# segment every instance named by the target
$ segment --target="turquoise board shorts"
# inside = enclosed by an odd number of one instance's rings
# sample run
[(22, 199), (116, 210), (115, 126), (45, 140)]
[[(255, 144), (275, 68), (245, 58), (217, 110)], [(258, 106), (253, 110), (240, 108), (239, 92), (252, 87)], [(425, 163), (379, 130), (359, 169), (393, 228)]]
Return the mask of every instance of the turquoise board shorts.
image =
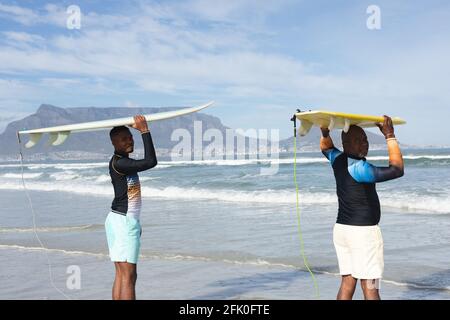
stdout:
[(128, 216), (112, 212), (110, 212), (106, 218), (105, 225), (106, 233), (110, 257), (111, 261), (118, 262), (126, 262), (134, 264), (137, 264), (140, 248), (140, 238), (142, 230), (139, 220)]

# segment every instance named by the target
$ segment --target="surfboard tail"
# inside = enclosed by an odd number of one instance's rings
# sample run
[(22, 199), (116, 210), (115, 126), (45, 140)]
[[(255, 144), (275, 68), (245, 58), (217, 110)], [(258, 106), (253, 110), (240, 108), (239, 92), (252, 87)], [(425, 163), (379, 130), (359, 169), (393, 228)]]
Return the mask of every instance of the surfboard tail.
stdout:
[(29, 140), (25, 145), (26, 148), (31, 148), (35, 146), (40, 140), (43, 134), (44, 133), (33, 133), (29, 134)]
[(52, 133), (50, 134), (50, 138), (48, 144), (54, 146), (60, 145), (65, 142), (68, 137), (70, 133), (70, 131), (63, 131), (65, 132)]
[(301, 120), (301, 125), (299, 129), (299, 132), (300, 136), (304, 136), (309, 133), (313, 125), (313, 123), (309, 121), (305, 120)]

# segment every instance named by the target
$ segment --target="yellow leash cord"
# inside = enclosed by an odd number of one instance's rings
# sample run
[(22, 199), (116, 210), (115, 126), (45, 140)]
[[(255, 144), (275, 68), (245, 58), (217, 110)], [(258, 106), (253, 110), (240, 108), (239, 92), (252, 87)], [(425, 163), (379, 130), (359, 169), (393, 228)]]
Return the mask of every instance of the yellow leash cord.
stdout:
[(296, 189), (296, 208), (298, 227), (298, 233), (300, 241), (300, 252), (303, 259), (304, 264), (306, 268), (310, 274), (314, 284), (317, 299), (320, 299), (319, 289), (314, 275), (309, 266), (304, 250), (304, 245), (302, 233), (301, 228), (301, 217), (299, 201), (299, 189), (297, 179), (296, 169), (297, 165), (297, 148), (296, 141), (297, 143), (296, 128), (296, 121), (295, 114), (293, 118), (294, 124), (294, 181)]

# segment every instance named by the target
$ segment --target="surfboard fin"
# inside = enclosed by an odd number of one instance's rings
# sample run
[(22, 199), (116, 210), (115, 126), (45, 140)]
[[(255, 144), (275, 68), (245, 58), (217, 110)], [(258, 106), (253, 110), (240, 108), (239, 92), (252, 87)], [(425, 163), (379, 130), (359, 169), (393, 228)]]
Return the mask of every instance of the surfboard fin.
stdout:
[(300, 136), (305, 136), (310, 130), (313, 124), (312, 122), (305, 120), (301, 120), (301, 125), (299, 129), (299, 132)]
[(330, 122), (328, 128), (329, 131), (332, 131), (334, 129), (336, 121), (335, 117), (331, 116), (333, 117), (330, 117)]
[(349, 129), (350, 125), (350, 120), (346, 118), (345, 117), (345, 122), (343, 130), (346, 134), (347, 133)]
[(70, 131), (62, 131), (64, 132), (60, 132), (50, 133), (50, 138), (48, 142), (49, 145), (56, 146), (61, 144), (65, 142), (65, 141), (68, 137), (70, 133)]
[(30, 148), (34, 146), (38, 143), (42, 136), (42, 133), (31, 133), (29, 139), (29, 140), (25, 145), (26, 148)]

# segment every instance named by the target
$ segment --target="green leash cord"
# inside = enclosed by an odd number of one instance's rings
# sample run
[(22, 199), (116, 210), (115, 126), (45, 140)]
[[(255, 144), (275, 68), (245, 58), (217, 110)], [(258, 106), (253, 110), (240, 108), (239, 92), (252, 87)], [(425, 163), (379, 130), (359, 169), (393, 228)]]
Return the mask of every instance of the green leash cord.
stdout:
[(302, 233), (301, 228), (301, 218), (299, 200), (299, 189), (297, 179), (296, 169), (297, 165), (297, 148), (296, 144), (297, 140), (296, 131), (296, 119), (295, 114), (291, 120), (294, 122), (294, 181), (296, 189), (296, 208), (298, 227), (298, 233), (300, 241), (300, 252), (303, 259), (304, 264), (310, 274), (314, 284), (317, 299), (320, 299), (319, 289), (314, 275), (309, 266), (304, 250), (304, 245)]

